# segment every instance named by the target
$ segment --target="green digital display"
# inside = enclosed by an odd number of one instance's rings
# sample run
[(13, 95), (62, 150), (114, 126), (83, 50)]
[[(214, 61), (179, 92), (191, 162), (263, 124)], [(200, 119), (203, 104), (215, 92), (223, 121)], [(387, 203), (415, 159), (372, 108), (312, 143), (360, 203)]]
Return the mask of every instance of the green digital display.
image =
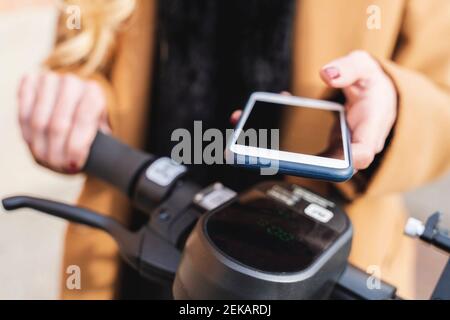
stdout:
[(231, 258), (250, 267), (267, 272), (297, 272), (303, 270), (312, 264), (315, 259), (337, 238), (337, 232), (326, 225), (313, 220), (300, 213), (299, 208), (295, 209), (273, 199), (260, 195), (235, 202), (210, 216), (206, 225), (207, 234), (212, 242), (218, 249)]
[(257, 225), (263, 228), (267, 234), (272, 236), (281, 241), (292, 241), (295, 239), (295, 235), (292, 234), (285, 230), (281, 227), (276, 225), (271, 225), (269, 221), (263, 219), (259, 219), (261, 220), (258, 220)]

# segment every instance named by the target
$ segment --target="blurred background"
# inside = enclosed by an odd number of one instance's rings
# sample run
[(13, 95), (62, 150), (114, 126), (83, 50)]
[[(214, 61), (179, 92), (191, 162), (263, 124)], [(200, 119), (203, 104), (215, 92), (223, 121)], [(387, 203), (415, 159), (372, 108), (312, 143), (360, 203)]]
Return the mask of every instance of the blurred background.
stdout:
[[(18, 193), (43, 196), (62, 201), (74, 202), (81, 187), (82, 177), (66, 177), (41, 168), (34, 163), (21, 137), (17, 121), (16, 106), (16, 91), (19, 79), (24, 72), (36, 69), (52, 47), (55, 26), (58, 13), (51, 0), (0, 0), (0, 131), (0, 144), (2, 148), (0, 160), (0, 198)], [(66, 226), (65, 222), (61, 220), (23, 210), (14, 214), (6, 214), (0, 208), (0, 299), (57, 299), (59, 295), (61, 261), (64, 235)]]
[[(82, 176), (72, 177), (55, 174), (36, 165), (22, 140), (17, 121), (16, 91), (19, 79), (24, 72), (36, 69), (49, 51), (54, 39), (54, 28), (58, 14), (52, 0), (0, 0), (0, 145), (2, 149), (0, 159), (0, 198), (16, 194), (30, 194), (73, 203), (78, 195), (83, 180)], [(0, 207), (0, 299), (58, 299), (60, 286), (62, 250), (66, 225), (64, 221), (24, 210), (13, 214), (6, 214)], [(450, 176), (433, 184), (410, 193), (405, 196), (411, 215), (423, 220), (436, 210), (446, 213), (443, 223), (448, 229), (450, 225)], [(436, 250), (418, 243), (419, 259), (417, 264), (418, 282), (417, 298), (426, 299), (430, 294), (446, 261), (446, 257)]]

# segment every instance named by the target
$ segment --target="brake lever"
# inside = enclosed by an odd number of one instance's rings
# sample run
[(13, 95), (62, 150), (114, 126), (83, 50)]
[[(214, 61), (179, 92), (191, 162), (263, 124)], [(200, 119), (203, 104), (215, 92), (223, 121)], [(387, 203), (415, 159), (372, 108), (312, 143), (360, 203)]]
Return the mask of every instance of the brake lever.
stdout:
[(105, 231), (112, 236), (119, 246), (120, 252), (125, 261), (138, 271), (143, 276), (154, 279), (154, 274), (170, 279), (174, 277), (180, 260), (180, 252), (164, 239), (147, 226), (145, 226), (136, 232), (131, 232), (114, 219), (96, 213), (86, 209), (53, 201), (24, 196), (17, 196), (2, 200), (3, 207), (7, 211), (12, 211), (24, 208), (29, 208), (76, 223), (88, 226)]

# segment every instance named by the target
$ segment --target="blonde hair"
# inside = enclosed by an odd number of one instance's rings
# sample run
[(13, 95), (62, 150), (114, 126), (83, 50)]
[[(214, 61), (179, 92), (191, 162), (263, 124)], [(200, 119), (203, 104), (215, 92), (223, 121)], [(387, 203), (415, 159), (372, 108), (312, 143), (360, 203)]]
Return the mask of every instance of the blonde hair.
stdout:
[[(131, 16), (135, 9), (136, 5), (136, 0), (59, 0), (58, 4), (62, 12), (58, 29), (58, 36), (54, 50), (49, 56), (44, 64), (52, 69), (57, 69), (76, 70), (80, 75), (87, 76), (91, 74), (97, 70), (105, 67), (108, 61), (108, 56), (114, 45), (117, 33), (125, 21)], [(68, 24), (68, 8), (80, 8), (81, 28), (72, 30)]]

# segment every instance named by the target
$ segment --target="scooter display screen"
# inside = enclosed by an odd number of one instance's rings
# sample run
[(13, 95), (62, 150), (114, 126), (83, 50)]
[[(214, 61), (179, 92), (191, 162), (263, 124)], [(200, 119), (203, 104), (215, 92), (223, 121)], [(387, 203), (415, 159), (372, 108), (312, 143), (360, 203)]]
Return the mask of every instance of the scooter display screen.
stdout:
[(206, 223), (206, 232), (211, 242), (223, 253), (234, 261), (259, 271), (271, 273), (290, 273), (299, 272), (310, 266), (320, 254), (324, 252), (337, 238), (339, 234), (335, 229), (308, 217), (302, 213), (305, 208), (306, 203), (300, 203), (294, 208), (269, 198), (255, 196), (242, 199), (223, 209), (211, 215)]

